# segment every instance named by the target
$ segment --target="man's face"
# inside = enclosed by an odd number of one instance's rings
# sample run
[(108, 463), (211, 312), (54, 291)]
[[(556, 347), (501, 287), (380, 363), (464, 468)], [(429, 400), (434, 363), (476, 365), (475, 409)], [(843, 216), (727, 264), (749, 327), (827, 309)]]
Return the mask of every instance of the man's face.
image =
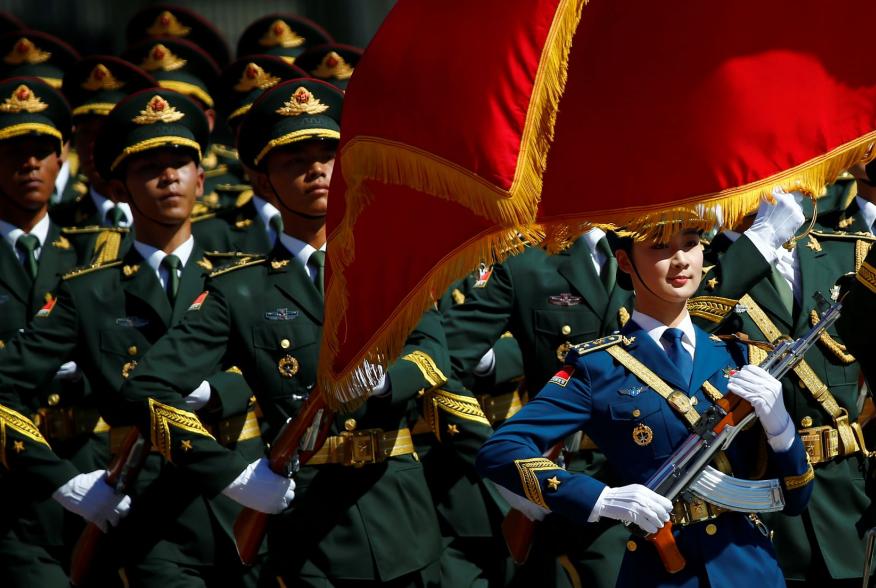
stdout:
[(98, 134), (103, 125), (105, 117), (94, 115), (92, 116), (85, 116), (77, 119), (75, 128), (74, 139), (75, 148), (80, 160), (80, 168), (83, 174), (85, 174), (92, 185), (103, 183), (96, 170), (93, 156), (94, 152), (94, 145)]
[[(113, 185), (118, 189), (121, 183), (124, 188), (119, 195), (131, 205), (135, 216), (143, 216), (152, 221), (164, 225), (180, 224), (189, 218), (196, 199), (203, 194), (204, 176), (192, 153), (186, 149), (168, 148), (161, 148), (131, 157), (125, 168), (123, 181), (115, 180)], [(141, 222), (135, 219), (135, 225)]]
[(333, 141), (311, 140), (298, 143), (272, 152), (268, 155), (265, 167), (270, 184), (267, 188), (276, 193), (281, 209), (284, 207), (305, 217), (321, 217), (327, 215), (329, 185), (331, 180), (337, 142)]
[(58, 140), (45, 136), (23, 136), (0, 142), (0, 193), (7, 203), (17, 208), (36, 212), (47, 206), (54, 189), (54, 184), (63, 162), (56, 150)]

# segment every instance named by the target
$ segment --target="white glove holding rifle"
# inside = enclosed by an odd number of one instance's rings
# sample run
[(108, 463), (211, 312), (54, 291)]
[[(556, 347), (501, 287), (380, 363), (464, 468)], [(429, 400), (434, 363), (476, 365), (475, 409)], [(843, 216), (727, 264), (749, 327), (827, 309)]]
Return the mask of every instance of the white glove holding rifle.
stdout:
[(291, 479), (277, 474), (270, 469), (269, 460), (265, 458), (260, 458), (247, 466), (236, 479), (229, 484), (221, 493), (246, 507), (268, 514), (277, 514), (287, 508), (294, 498), (295, 482)]
[(53, 493), (51, 497), (66, 509), (81, 516), (88, 521), (94, 523), (105, 533), (110, 526), (115, 527), (123, 517), (127, 515), (130, 508), (131, 500), (127, 495), (119, 495), (106, 481), (106, 470), (97, 470), (89, 473), (77, 474)]
[(747, 365), (739, 370), (732, 373), (729, 379), (728, 390), (747, 401), (751, 404), (767, 436), (768, 441), (774, 450), (780, 452), (788, 450), (793, 442), (794, 436), (794, 427), (783, 401), (781, 382), (772, 376), (759, 366)]
[(649, 534), (655, 533), (669, 521), (673, 506), (672, 502), (668, 499), (640, 484), (633, 484), (614, 488), (606, 487), (599, 496), (588, 520), (594, 522), (603, 517), (634, 524)]

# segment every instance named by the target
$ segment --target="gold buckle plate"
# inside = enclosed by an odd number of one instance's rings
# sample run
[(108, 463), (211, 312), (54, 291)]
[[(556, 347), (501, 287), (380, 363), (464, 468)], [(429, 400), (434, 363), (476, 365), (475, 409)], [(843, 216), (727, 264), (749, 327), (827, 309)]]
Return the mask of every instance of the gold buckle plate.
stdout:
[(376, 463), (379, 450), (380, 441), (379, 436), (383, 431), (379, 429), (368, 429), (360, 431), (342, 432), (340, 435), (344, 440), (343, 464), (347, 466), (361, 467), (367, 464)]

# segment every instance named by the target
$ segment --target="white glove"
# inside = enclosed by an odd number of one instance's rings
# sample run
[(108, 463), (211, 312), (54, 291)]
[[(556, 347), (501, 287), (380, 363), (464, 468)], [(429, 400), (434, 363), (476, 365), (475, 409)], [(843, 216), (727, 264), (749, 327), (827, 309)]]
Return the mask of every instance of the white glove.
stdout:
[(756, 365), (747, 365), (730, 376), (728, 387), (729, 391), (748, 401), (752, 406), (766, 433), (769, 438), (775, 438), (783, 435), (791, 424), (790, 416), (783, 403), (781, 382)]
[(191, 393), (184, 397), (183, 401), (187, 410), (194, 412), (204, 407), (209, 401), (211, 397), (211, 388), (209, 383), (205, 380), (194, 390)]
[(473, 370), (474, 375), (481, 377), (489, 375), (494, 372), (496, 359), (494, 350), (491, 348), (483, 356)]
[(588, 520), (595, 522), (599, 517), (604, 517), (635, 524), (647, 533), (656, 533), (669, 520), (673, 505), (671, 501), (642, 485), (634, 484), (615, 488), (606, 487), (600, 495)]
[(76, 381), (80, 379), (82, 374), (76, 363), (74, 361), (70, 361), (63, 364), (57, 371), (54, 377), (55, 380)]
[(390, 379), (387, 375), (383, 365), (371, 363), (367, 360), (363, 360), (362, 367), (355, 371), (354, 377), (359, 387), (366, 388), (370, 388), (369, 397), (373, 396), (380, 397), (384, 396), (391, 391), (391, 383)]
[(223, 494), (244, 506), (267, 514), (276, 514), (286, 509), (294, 498), (294, 492), (295, 484), (293, 480), (277, 474), (270, 469), (268, 458), (260, 458), (247, 466), (236, 479), (223, 490)]
[(768, 261), (772, 262), (774, 254), (769, 255), (768, 250), (773, 252), (792, 238), (805, 221), (805, 217), (801, 205), (804, 196), (799, 192), (786, 193), (780, 188), (774, 188), (772, 194), (776, 204), (761, 200), (756, 217), (751, 227), (744, 232)]
[(127, 515), (130, 508), (131, 500), (127, 495), (116, 494), (113, 488), (106, 482), (106, 470), (97, 470), (89, 473), (79, 474), (60, 487), (51, 496), (66, 509), (81, 516), (88, 521), (96, 524), (102, 531), (106, 532), (109, 526), (116, 526), (121, 518)]

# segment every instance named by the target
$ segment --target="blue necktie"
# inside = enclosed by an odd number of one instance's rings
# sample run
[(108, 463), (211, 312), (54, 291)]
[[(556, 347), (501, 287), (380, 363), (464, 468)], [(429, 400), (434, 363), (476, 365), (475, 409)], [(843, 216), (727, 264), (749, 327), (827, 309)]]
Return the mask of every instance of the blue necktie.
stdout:
[(689, 385), (692, 376), (693, 368), (693, 359), (687, 350), (683, 347), (682, 343), (683, 331), (677, 328), (667, 328), (661, 337), (666, 347), (668, 357), (676, 367), (681, 375), (683, 381)]

